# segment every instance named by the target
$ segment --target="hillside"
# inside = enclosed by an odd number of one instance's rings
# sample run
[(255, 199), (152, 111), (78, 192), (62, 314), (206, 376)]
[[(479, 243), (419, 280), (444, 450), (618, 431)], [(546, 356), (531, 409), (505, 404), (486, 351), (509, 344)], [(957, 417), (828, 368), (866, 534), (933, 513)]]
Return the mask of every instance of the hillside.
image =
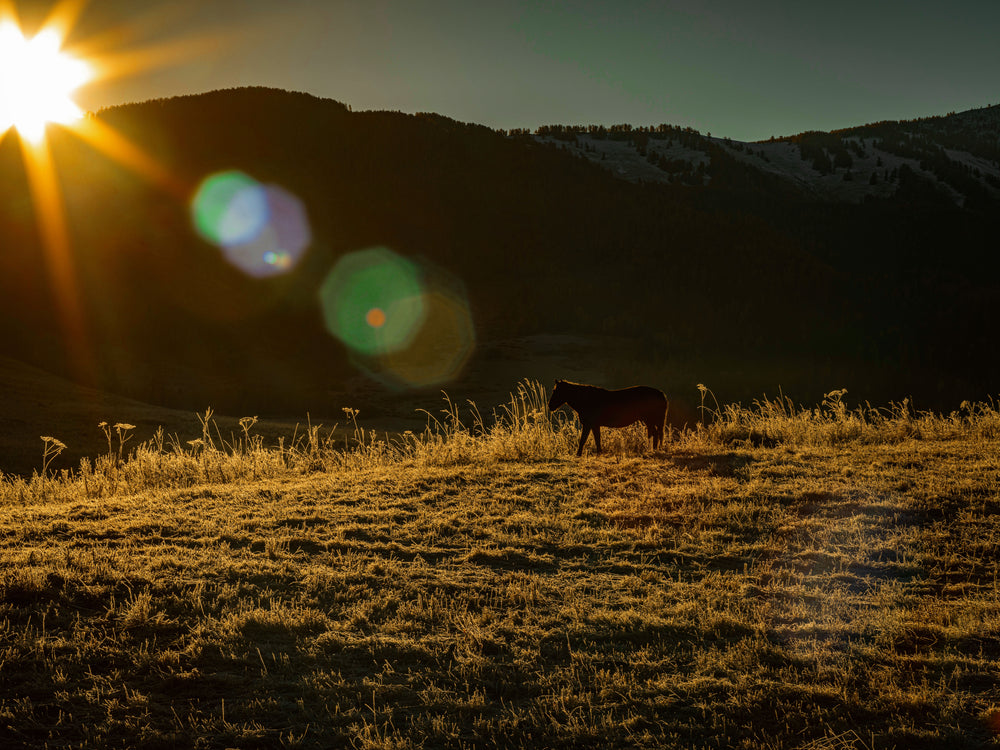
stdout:
[(62, 747), (537, 747), (949, 748), (994, 747), (1000, 714), (1000, 608), (996, 593), (1000, 412), (973, 404), (946, 418), (912, 414), (908, 409), (846, 413), (837, 397), (801, 411), (776, 400), (753, 410), (729, 408), (715, 425), (671, 439), (666, 451), (645, 452), (643, 431), (611, 431), (604, 456), (573, 457), (576, 430), (540, 415), (545, 393), (535, 388), (510, 401), (509, 420), (483, 435), (454, 428), (388, 445), (374, 440), (333, 450), (324, 437), (264, 450), (252, 435), (229, 448), (207, 441), (173, 450), (146, 444), (123, 463), (108, 455), (71, 477), (0, 482), (0, 639), (2, 646), (0, 741), (5, 748)]
[(916, 189), (941, 202), (973, 210), (990, 210), (1000, 198), (1000, 104), (961, 113), (912, 121), (886, 121), (833, 132), (811, 132), (754, 143), (704, 135), (692, 129), (662, 125), (650, 128), (583, 126), (542, 126), (533, 135), (538, 142), (555, 144), (589, 160), (625, 180), (738, 190), (748, 174), (756, 174), (757, 187), (782, 188), (810, 200), (859, 203), (868, 199), (906, 198)]
[[(960, 202), (920, 186), (907, 191), (901, 140), (866, 132), (831, 136), (846, 144), (864, 141), (865, 157), (851, 156), (859, 178), (863, 159), (881, 159), (901, 185), (862, 203), (845, 202), (813, 180), (808, 190), (795, 187), (804, 138), (765, 144), (733, 144), (682, 131), (578, 140), (580, 153), (432, 115), (352, 111), (338, 102), (275, 90), (243, 89), (117, 107), (98, 113), (92, 121), (126, 139), (157, 168), (108, 155), (67, 130), (53, 133), (50, 149), (67, 211), (74, 302), (56, 288), (42, 244), (16, 135), (0, 141), (0, 312), (17, 323), (0, 333), (6, 354), (90, 385), (149, 402), (195, 411), (209, 404), (232, 413), (286, 415), (342, 406), (338, 393), (377, 397), (384, 411), (400, 393), (436, 396), (442, 385), (464, 397), (478, 398), (477, 382), (504, 366), (503, 388), (525, 375), (549, 377), (559, 371), (515, 371), (534, 356), (518, 342), (555, 334), (595, 343), (580, 350), (579, 370), (597, 370), (607, 386), (625, 385), (644, 372), (657, 382), (704, 365), (691, 379), (732, 384), (729, 397), (747, 398), (797, 379), (807, 382), (806, 400), (839, 385), (874, 401), (911, 395), (941, 409), (994, 392), (997, 358), (989, 316), (997, 298), (997, 260), (988, 239), (996, 234), (997, 212), (976, 207), (976, 200), (993, 201), (988, 154), (977, 152), (984, 192)], [(434, 294), (427, 325), (393, 358), (354, 350), (331, 334), (319, 299), (331, 269), (347, 253), (384, 246), (405, 259)], [(235, 169), (300, 201), (310, 231), (306, 253), (288, 272), (262, 278), (239, 272), (192, 224), (190, 202), (207, 177)], [(630, 182), (604, 168), (599, 149), (646, 149), (646, 168), (654, 155), (670, 163), (704, 151), (702, 184)], [(854, 374), (851, 383), (826, 379), (841, 371)], [(608, 340), (619, 355), (613, 361), (598, 342)], [(837, 167), (822, 179), (845, 182)], [(946, 154), (964, 145), (953, 138)], [(562, 362), (570, 353), (548, 350)]]

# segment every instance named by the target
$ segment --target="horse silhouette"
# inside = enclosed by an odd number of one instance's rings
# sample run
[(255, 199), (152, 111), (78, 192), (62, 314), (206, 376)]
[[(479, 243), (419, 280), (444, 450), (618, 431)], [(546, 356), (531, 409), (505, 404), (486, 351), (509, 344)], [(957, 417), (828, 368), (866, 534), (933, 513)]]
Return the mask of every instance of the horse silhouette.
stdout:
[(576, 455), (580, 457), (589, 435), (593, 431), (597, 454), (601, 452), (600, 426), (623, 427), (642, 421), (645, 425), (654, 449), (658, 448), (662, 442), (667, 405), (667, 400), (663, 392), (650, 386), (635, 386), (618, 390), (609, 390), (595, 386), (557, 380), (548, 406), (551, 412), (567, 403), (577, 413), (582, 425), (582, 433)]

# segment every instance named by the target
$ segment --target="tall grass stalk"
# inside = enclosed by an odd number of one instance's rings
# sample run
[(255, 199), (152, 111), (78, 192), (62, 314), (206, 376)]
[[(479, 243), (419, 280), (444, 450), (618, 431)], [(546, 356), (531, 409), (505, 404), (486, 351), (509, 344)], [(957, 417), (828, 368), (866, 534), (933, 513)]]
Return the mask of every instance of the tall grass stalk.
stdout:
[[(4, 477), (0, 480), (0, 501), (20, 503), (45, 497), (56, 499), (82, 493), (88, 497), (102, 497), (154, 488), (172, 488), (397, 464), (436, 466), (521, 461), (573, 460), (580, 429), (575, 416), (561, 411), (549, 413), (547, 389), (537, 381), (522, 380), (507, 402), (494, 408), (487, 418), (471, 399), (462, 407), (444, 392), (444, 407), (436, 414), (423, 410), (428, 422), (422, 433), (378, 434), (361, 426), (358, 409), (344, 408), (351, 432), (316, 425), (308, 418), (303, 431), (297, 425), (291, 439), (266, 447), (262, 436), (251, 434), (258, 418), (245, 417), (239, 421), (242, 434), (224, 440), (211, 408), (199, 416), (201, 437), (186, 441), (158, 430), (154, 437), (125, 452), (133, 426), (124, 422), (99, 424), (108, 439), (108, 454), (83, 460), (76, 471), (49, 472), (64, 445), (54, 437), (45, 437), (42, 472), (30, 478)], [(846, 390), (831, 390), (818, 406), (800, 406), (784, 395), (756, 400), (751, 405), (719, 404), (709, 389), (700, 383), (702, 419), (693, 427), (674, 434), (663, 450), (702, 450), (721, 445), (802, 446), (895, 443), (911, 439), (997, 438), (1000, 434), (1000, 410), (995, 402), (963, 404), (949, 415), (915, 411), (908, 399), (882, 408), (866, 405), (849, 410), (844, 400)], [(649, 451), (648, 440), (640, 424), (624, 430), (604, 430), (605, 452), (611, 456), (642, 455)], [(709, 396), (716, 408), (704, 404)]]
[[(873, 407), (869, 402), (850, 410), (845, 402), (846, 389), (837, 389), (826, 393), (821, 404), (811, 407), (797, 405), (783, 394), (776, 398), (765, 397), (755, 401), (748, 407), (738, 404), (717, 405), (715, 410), (704, 408), (712, 417), (696, 431), (682, 436), (686, 440), (711, 444), (794, 445), (891, 444), (910, 439), (955, 439), (961, 437), (995, 438), (1000, 434), (1000, 412), (995, 403), (971, 403), (964, 400), (959, 408), (946, 415), (915, 411), (909, 399), (883, 407)], [(703, 395), (712, 391), (699, 385)]]

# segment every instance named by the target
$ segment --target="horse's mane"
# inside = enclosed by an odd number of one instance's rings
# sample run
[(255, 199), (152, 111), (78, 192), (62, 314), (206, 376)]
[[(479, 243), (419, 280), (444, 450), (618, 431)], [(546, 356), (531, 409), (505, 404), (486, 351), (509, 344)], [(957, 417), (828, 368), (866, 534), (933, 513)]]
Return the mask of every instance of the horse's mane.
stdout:
[(584, 384), (565, 380), (559, 380), (556, 385), (561, 384), (572, 387), (574, 389), (579, 389), (593, 391), (603, 391), (607, 389), (588, 384)]

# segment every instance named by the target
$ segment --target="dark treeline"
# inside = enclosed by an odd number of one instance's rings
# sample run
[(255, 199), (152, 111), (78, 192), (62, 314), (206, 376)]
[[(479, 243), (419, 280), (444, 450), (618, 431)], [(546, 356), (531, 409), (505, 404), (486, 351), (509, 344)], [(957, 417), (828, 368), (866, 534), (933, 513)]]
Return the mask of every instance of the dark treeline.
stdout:
[[(324, 384), (352, 373), (347, 352), (323, 329), (316, 292), (336, 258), (348, 251), (383, 244), (409, 257), (424, 258), (464, 281), (481, 340), (549, 332), (616, 335), (644, 340), (657, 357), (723, 357), (737, 364), (747, 357), (846, 359), (934, 371), (928, 393), (942, 383), (968, 383), (959, 399), (992, 391), (996, 361), (983, 313), (996, 299), (995, 263), (982, 245), (997, 226), (982, 214), (949, 210), (918, 194), (860, 207), (810, 204), (689, 129), (608, 130), (603, 137), (696, 138), (711, 152), (712, 188), (632, 184), (616, 179), (598, 165), (527, 138), (426, 114), (355, 112), (337, 102), (267, 89), (242, 89), (113, 108), (96, 115), (160, 162), (192, 192), (202, 178), (218, 170), (239, 169), (262, 181), (277, 183), (303, 199), (312, 223), (313, 243), (303, 262), (287, 276), (261, 281), (242, 276), (191, 231), (186, 202), (94, 150), (69, 132), (57, 132), (50, 142), (71, 226), (75, 283), (97, 385), (162, 403), (188, 407), (304, 408)], [(4, 348), (13, 355), (72, 375), (53, 275), (41, 246), (16, 136), (0, 142), (0, 277)]]
[[(557, 124), (540, 126), (534, 130), (534, 135), (555, 138), (559, 140), (575, 140), (578, 136), (583, 135), (598, 139), (627, 140), (636, 141), (648, 138), (660, 139), (694, 137), (698, 143), (701, 139), (700, 133), (694, 128), (673, 126), (666, 124), (660, 124), (656, 126), (635, 126), (625, 123), (608, 126), (602, 125), (561, 125)], [(501, 134), (522, 135), (529, 134), (526, 129), (511, 131), (497, 131)]]

